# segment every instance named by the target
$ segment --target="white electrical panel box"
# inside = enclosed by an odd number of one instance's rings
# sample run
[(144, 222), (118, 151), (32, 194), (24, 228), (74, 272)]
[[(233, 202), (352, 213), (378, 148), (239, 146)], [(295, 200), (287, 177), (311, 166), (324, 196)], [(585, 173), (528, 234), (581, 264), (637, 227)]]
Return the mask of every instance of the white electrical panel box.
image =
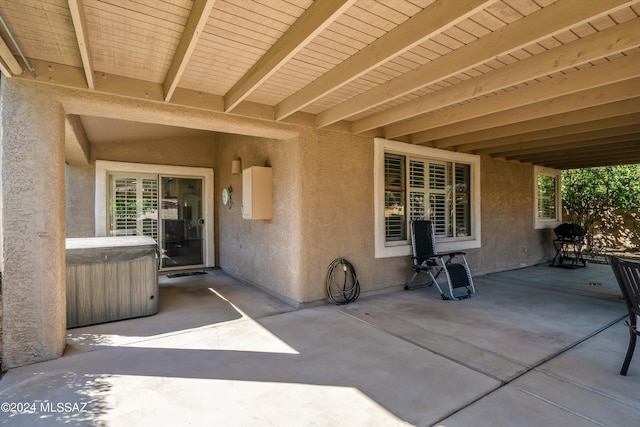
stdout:
[(242, 213), (244, 219), (272, 219), (272, 169), (269, 167), (261, 167), (253, 166), (242, 171), (242, 180), (243, 184), (242, 191), (242, 202), (243, 200)]

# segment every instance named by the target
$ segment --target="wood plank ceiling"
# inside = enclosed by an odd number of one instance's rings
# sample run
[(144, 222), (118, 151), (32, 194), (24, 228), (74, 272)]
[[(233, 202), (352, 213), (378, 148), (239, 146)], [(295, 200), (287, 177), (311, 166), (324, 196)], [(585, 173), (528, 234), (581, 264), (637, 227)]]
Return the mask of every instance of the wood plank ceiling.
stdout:
[[(559, 168), (640, 163), (640, 0), (160, 0), (1, 0), (0, 12), (39, 80), (240, 115), (399, 140), (427, 146)], [(5, 77), (33, 79), (4, 28), (0, 28), (6, 46), (0, 46), (1, 68)]]

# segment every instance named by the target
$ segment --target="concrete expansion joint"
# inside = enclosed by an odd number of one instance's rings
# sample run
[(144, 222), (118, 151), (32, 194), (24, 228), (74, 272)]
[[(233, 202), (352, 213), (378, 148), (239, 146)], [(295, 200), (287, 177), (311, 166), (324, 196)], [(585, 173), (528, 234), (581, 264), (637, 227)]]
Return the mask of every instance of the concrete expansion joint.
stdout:
[[(468, 407), (501, 389), (508, 386), (541, 400), (597, 425), (605, 426), (601, 423), (538, 395), (513, 384), (516, 380), (533, 371), (537, 371), (550, 375), (539, 367), (558, 357), (582, 343), (613, 326), (625, 318), (626, 314), (619, 317), (593, 332), (583, 337), (545, 358), (528, 367), (515, 360), (510, 361), (526, 368), (508, 379), (501, 379), (442, 352), (436, 351), (412, 339), (385, 329), (365, 319), (338, 308), (338, 312), (387, 334), (421, 348), (495, 380), (499, 382), (497, 386), (487, 391), (471, 401), (450, 413), (446, 414), (433, 425), (436, 425)], [(462, 344), (484, 352), (491, 353), (501, 358), (510, 360), (504, 356), (479, 347), (449, 335), (440, 334), (434, 331), (429, 332), (457, 341)], [(635, 406), (620, 400), (564, 378), (558, 379), (599, 394), (607, 398), (612, 399), (626, 405)], [(389, 315), (396, 320), (416, 328), (425, 329), (410, 323), (399, 317)]]
[[(530, 396), (534, 397), (586, 420), (600, 426), (606, 427), (606, 425), (549, 400), (543, 397), (512, 384), (516, 380), (533, 371), (538, 371), (546, 375), (547, 371), (537, 368), (556, 358), (598, 334), (608, 329), (627, 317), (626, 314), (611, 322), (549, 356), (542, 359), (533, 365), (509, 379), (501, 382), (499, 386), (479, 396), (465, 405), (444, 416), (433, 425), (437, 425), (443, 421), (486, 397), (491, 394), (507, 386), (509, 386)], [(561, 377), (555, 376), (560, 380), (568, 382), (585, 389), (595, 391)], [(628, 402), (623, 402), (611, 396), (600, 393), (599, 394), (624, 404), (628, 405)], [(480, 373), (492, 377), (492, 376), (471, 367), (471, 368)]]
[[(502, 384), (505, 383), (502, 379), (489, 373), (455, 358), (447, 354), (426, 346), (405, 336), (391, 332), (365, 320), (365, 319), (355, 316), (342, 310), (338, 309), (340, 313), (359, 321), (369, 326), (430, 352), (486, 376), (495, 380)], [(518, 361), (484, 348), (472, 344), (451, 335), (442, 334), (435, 331), (431, 331), (414, 324), (408, 322), (402, 318), (389, 315), (396, 320), (411, 326), (428, 332), (432, 334), (456, 341), (461, 344), (486, 353), (490, 353), (495, 356), (520, 366), (527, 367)]]
[(593, 419), (573, 410), (543, 397), (537, 394), (524, 389), (517, 386), (511, 386), (515, 389), (528, 395), (540, 400), (544, 402), (560, 409), (568, 412), (575, 416), (579, 417), (596, 425), (604, 427), (607, 427), (607, 425)]
[[(587, 386), (581, 383), (575, 381), (563, 376), (558, 375), (545, 369), (537, 369), (537, 371), (543, 374), (558, 380), (571, 384), (571, 385), (582, 389), (587, 391), (591, 393), (597, 394), (608, 399), (613, 400), (623, 405), (631, 407), (631, 408), (640, 409), (640, 401), (624, 400), (612, 395), (601, 391), (595, 388)], [(520, 387), (514, 386), (515, 389)], [(527, 394), (531, 394), (530, 392)]]

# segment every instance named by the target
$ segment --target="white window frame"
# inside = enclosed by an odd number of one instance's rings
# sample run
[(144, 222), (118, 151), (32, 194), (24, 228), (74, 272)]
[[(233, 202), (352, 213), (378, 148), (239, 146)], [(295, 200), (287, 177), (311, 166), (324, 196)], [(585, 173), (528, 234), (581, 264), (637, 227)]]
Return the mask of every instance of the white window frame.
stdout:
[[(534, 229), (541, 229), (554, 228), (561, 224), (562, 220), (561, 170), (543, 167), (541, 166), (534, 166), (533, 190), (534, 200), (533, 206), (534, 220)], [(538, 215), (538, 177), (541, 175), (553, 176), (555, 179), (555, 185), (556, 197), (555, 201), (556, 209), (556, 218), (552, 219), (541, 219)]]
[(110, 191), (109, 178), (110, 174), (139, 174), (197, 177), (203, 179), (204, 218), (205, 253), (204, 262), (206, 267), (215, 267), (214, 228), (214, 171), (210, 168), (175, 166), (166, 165), (134, 163), (98, 160), (95, 163), (95, 229), (96, 237), (104, 237), (108, 235), (109, 221), (109, 204)]
[(385, 235), (385, 220), (384, 216), (385, 196), (384, 157), (386, 152), (410, 156), (416, 156), (434, 160), (439, 160), (447, 162), (462, 162), (471, 165), (470, 177), (471, 181), (471, 236), (457, 238), (437, 239), (437, 250), (441, 252), (481, 248), (481, 207), (480, 156), (415, 145), (379, 138), (374, 138), (374, 213), (375, 257), (380, 258), (407, 256), (411, 254), (411, 244), (409, 240), (397, 242), (386, 242)]

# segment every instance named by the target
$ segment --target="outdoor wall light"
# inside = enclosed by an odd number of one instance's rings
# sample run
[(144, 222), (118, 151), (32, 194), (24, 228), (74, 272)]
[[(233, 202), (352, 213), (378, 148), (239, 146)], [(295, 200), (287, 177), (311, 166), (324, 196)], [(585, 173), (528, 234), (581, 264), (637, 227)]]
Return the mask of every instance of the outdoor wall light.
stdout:
[(236, 160), (232, 160), (231, 172), (233, 176), (241, 173), (242, 172), (241, 165), (241, 160), (239, 159), (234, 159)]

